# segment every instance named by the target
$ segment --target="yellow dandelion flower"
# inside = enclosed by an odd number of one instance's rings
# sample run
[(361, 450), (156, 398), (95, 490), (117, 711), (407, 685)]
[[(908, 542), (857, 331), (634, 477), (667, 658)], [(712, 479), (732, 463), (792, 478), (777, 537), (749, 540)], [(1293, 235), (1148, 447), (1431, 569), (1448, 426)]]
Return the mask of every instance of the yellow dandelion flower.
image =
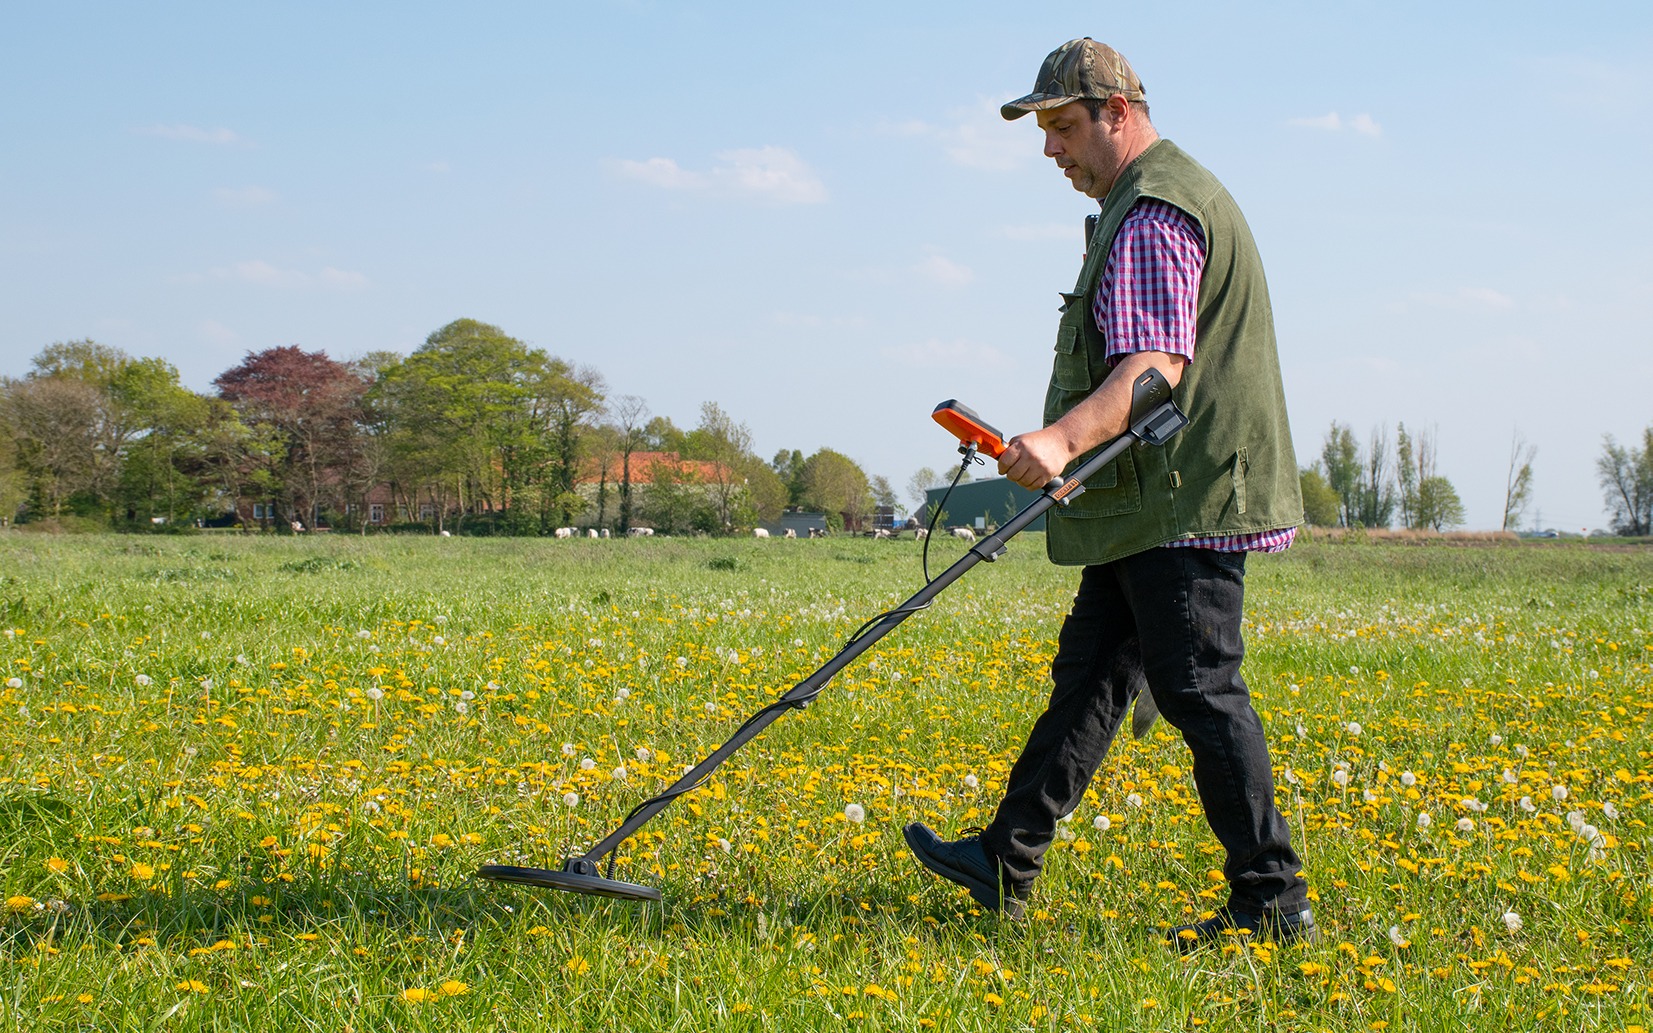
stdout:
[(21, 914), (32, 910), (36, 903), (33, 898), (25, 895), (15, 895), (7, 898), (5, 904), (6, 908), (12, 912)]
[(456, 980), (450, 979), (442, 983), (438, 989), (441, 994), (445, 996), (456, 996), (466, 993), (470, 988), (469, 984)]
[(77, 1002), (81, 1004), (90, 1004), (95, 1000), (94, 996), (88, 993), (82, 993), (76, 996)]
[(414, 987), (402, 990), (400, 996), (403, 1001), (416, 1004), (423, 1003), (434, 1000), (440, 995), (436, 992), (427, 989)]
[(136, 862), (132, 864), (130, 871), (133, 877), (141, 881), (148, 881), (154, 878), (155, 874), (155, 869), (150, 865), (140, 862)]
[(577, 955), (570, 958), (563, 968), (571, 974), (577, 976), (583, 975), (590, 971), (590, 963), (581, 957)]
[(175, 989), (192, 993), (203, 994), (208, 993), (208, 987), (200, 981), (196, 980), (185, 980), (175, 984)]
[(70, 867), (69, 862), (62, 858), (55, 856), (47, 859), (44, 863), (49, 870), (56, 874), (61, 874), (67, 871)]
[(987, 1004), (995, 1009), (1001, 1007), (1004, 1003), (1003, 998), (995, 993), (990, 992), (986, 994), (984, 999)]

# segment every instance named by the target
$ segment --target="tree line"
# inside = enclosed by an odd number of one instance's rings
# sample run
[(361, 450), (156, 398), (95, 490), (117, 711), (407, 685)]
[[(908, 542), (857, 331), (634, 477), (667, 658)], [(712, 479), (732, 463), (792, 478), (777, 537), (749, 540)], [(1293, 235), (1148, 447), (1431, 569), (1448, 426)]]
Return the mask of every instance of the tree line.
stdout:
[[(1307, 523), (1317, 526), (1448, 530), (1464, 523), (1464, 507), (1452, 483), (1437, 467), (1437, 445), (1433, 431), (1408, 431), (1404, 423), (1398, 424), (1392, 443), (1384, 427), (1374, 428), (1366, 442), (1358, 441), (1350, 427), (1334, 420), (1325, 437), (1320, 456), (1300, 473)], [(1619, 445), (1610, 434), (1605, 437), (1596, 468), (1613, 534), (1648, 536), (1653, 515), (1653, 425), (1644, 431), (1641, 447)], [(1533, 466), (1537, 448), (1517, 433), (1512, 436), (1506, 474), (1506, 489), (1500, 530), (1516, 531), (1533, 503)]]
[(237, 522), (286, 529), (317, 527), (364, 531), (371, 523), (368, 499), (379, 498), (400, 523), (462, 533), (541, 535), (575, 524), (624, 532), (639, 524), (671, 533), (727, 533), (777, 518), (787, 506), (821, 510), (833, 524), (856, 526), (878, 505), (893, 505), (895, 493), (840, 452), (783, 450), (767, 462), (753, 454), (750, 430), (713, 402), (702, 404), (698, 426), (683, 430), (633, 395), (612, 396), (599, 370), (565, 361), (477, 320), (461, 319), (439, 329), (409, 355), (378, 351), (347, 362), (289, 345), (253, 352), (214, 379), (212, 395), (188, 390), (171, 364), (89, 340), (54, 343), (41, 351), (24, 377), (0, 379), (0, 521), (56, 521), (82, 526), (154, 530)]

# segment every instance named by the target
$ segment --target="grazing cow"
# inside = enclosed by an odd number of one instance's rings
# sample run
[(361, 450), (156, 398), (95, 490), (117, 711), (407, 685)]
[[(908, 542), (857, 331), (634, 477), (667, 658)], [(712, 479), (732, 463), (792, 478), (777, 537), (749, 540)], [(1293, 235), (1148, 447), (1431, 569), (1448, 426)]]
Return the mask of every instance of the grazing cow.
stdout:
[(921, 541), (927, 539), (929, 532), (927, 528), (920, 528), (915, 530), (915, 540)]
[(755, 538), (766, 539), (770, 537), (770, 533), (767, 529), (759, 527), (753, 529), (753, 534)]
[(816, 528), (809, 528), (809, 538), (813, 539), (820, 538), (824, 538), (826, 534), (824, 530)]
[(893, 537), (890, 531), (886, 529), (876, 529), (871, 536), (875, 539), (892, 539)]
[(796, 539), (796, 534), (795, 529), (789, 528), (785, 529), (783, 537), (787, 539)]
[(559, 527), (554, 530), (554, 537), (558, 539), (568, 539), (574, 537), (575, 532), (573, 528), (565, 527)]
[(951, 534), (957, 538), (971, 541), (975, 540), (975, 533), (970, 527), (961, 527), (950, 528)]
[(633, 527), (626, 530), (629, 537), (642, 537), (654, 535), (654, 529), (645, 527)]

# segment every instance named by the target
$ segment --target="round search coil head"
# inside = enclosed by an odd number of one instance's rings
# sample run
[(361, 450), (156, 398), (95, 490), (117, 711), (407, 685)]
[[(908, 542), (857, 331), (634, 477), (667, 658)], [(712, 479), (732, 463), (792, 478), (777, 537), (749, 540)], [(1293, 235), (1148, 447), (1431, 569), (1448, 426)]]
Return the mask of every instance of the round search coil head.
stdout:
[[(601, 877), (591, 872), (570, 870), (572, 866), (582, 862), (570, 861), (563, 870), (544, 869), (506, 865), (482, 865), (477, 872), (477, 877), (489, 881), (511, 883), (625, 900), (660, 902), (663, 898), (661, 892), (656, 888)], [(583, 866), (594, 869), (594, 865), (584, 862)]]

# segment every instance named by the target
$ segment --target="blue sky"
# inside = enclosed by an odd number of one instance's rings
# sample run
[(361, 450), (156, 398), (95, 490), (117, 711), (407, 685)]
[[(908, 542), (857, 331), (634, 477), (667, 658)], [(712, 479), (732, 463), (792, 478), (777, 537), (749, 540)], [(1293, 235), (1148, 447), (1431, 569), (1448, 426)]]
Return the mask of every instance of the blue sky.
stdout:
[(996, 105), (1028, 91), (1042, 56), (1066, 39), (1088, 34), (1120, 48), (1145, 80), (1156, 126), (1224, 179), (1249, 218), (1269, 271), (1299, 461), (1313, 459), (1331, 422), (1430, 431), (1475, 528), (1497, 527), (1512, 433), (1537, 444), (1535, 514), (1549, 527), (1598, 527), (1605, 519), (1593, 466), (1606, 432), (1628, 442), (1653, 420), (1653, 210), (1646, 189), (1653, 157), (1653, 14), (1634, 4), (1172, 4), (1044, 11), (999, 4), (598, 2), (575, 4), (12, 4), (0, 44), (0, 374), (21, 375), (46, 343), (86, 337), (173, 362), (198, 391), (251, 350), (292, 343), (344, 359), (374, 349), (410, 350), (451, 319), (474, 317), (604, 375), (613, 394), (634, 394), (686, 427), (709, 399), (751, 426), (758, 450), (838, 448), (901, 488), (916, 468), (952, 464), (951, 445), (927, 417), (936, 400), (958, 396), (1010, 434), (1037, 424), (1060, 292), (1074, 280), (1088, 205), (1043, 157), (1032, 119), (1004, 124)]

